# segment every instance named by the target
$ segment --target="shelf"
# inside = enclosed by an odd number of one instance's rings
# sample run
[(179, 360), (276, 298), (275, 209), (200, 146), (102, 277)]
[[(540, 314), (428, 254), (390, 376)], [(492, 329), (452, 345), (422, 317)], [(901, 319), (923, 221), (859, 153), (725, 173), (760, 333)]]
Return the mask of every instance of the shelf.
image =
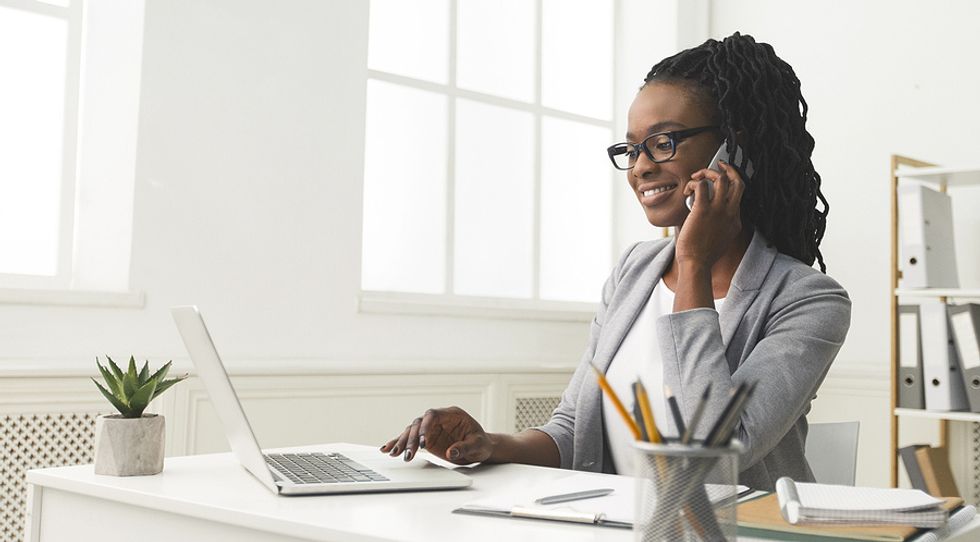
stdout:
[(980, 289), (961, 289), (939, 288), (924, 288), (920, 289), (896, 289), (893, 294), (899, 297), (915, 297), (936, 298), (940, 297), (959, 298), (980, 298)]
[(911, 417), (940, 420), (950, 420), (959, 421), (976, 422), (980, 423), (980, 413), (964, 412), (932, 411), (916, 409), (896, 408), (894, 411), (894, 416)]
[(980, 166), (976, 167), (929, 167), (917, 168), (901, 167), (896, 170), (896, 176), (902, 179), (911, 179), (938, 184), (945, 180), (948, 186), (957, 186), (980, 185)]

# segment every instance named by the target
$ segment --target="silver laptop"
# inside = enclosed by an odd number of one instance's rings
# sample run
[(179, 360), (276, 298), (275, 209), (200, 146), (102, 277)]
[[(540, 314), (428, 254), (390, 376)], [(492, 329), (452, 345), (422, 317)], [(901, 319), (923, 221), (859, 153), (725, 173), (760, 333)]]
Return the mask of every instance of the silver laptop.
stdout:
[(277, 494), (290, 495), (421, 490), (461, 488), (472, 485), (470, 478), (452, 470), (423, 461), (404, 462), (399, 458), (392, 458), (372, 449), (367, 451), (355, 447), (332, 444), (317, 446), (316, 452), (304, 453), (262, 453), (197, 306), (172, 307), (171, 311), (181, 336), (200, 378), (205, 384), (214, 407), (225, 430), (230, 446), (242, 465), (264, 485)]

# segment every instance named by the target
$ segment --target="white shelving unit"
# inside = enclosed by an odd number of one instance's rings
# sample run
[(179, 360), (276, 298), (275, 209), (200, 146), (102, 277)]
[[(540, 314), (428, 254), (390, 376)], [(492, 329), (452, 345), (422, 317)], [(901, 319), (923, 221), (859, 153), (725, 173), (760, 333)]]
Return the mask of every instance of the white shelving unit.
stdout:
[(891, 452), (890, 462), (892, 487), (898, 487), (898, 466), (899, 418), (904, 417), (936, 420), (940, 425), (940, 446), (948, 446), (949, 422), (965, 422), (980, 423), (980, 413), (962, 412), (943, 412), (902, 408), (898, 408), (898, 307), (900, 299), (932, 298), (944, 301), (955, 300), (969, 301), (980, 299), (980, 289), (970, 288), (946, 288), (900, 289), (898, 284), (901, 273), (898, 262), (899, 241), (898, 234), (898, 212), (897, 189), (901, 179), (928, 183), (944, 193), (949, 187), (980, 186), (980, 165), (973, 167), (943, 167), (902, 156), (892, 155), (891, 160), (891, 250), (892, 254), (891, 307)]

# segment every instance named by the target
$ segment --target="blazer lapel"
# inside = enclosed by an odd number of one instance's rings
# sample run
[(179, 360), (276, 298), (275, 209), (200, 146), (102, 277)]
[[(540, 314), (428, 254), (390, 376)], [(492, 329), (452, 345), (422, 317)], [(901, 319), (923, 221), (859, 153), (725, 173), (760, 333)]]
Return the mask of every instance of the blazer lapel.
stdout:
[(673, 258), (676, 241), (673, 237), (665, 247), (645, 266), (637, 266), (629, 269), (620, 280), (620, 284), (610, 303), (594, 359), (598, 368), (605, 372), (633, 324), (633, 323), (647, 303), (653, 290)]
[[(721, 308), (719, 319), (723, 343), (728, 346), (748, 308), (755, 299), (763, 282), (774, 262), (777, 252), (775, 248), (759, 232), (755, 232), (751, 241), (733, 277), (725, 302)], [(735, 360), (735, 367), (731, 367), (733, 361), (729, 359), (730, 368), (734, 371), (739, 360)]]

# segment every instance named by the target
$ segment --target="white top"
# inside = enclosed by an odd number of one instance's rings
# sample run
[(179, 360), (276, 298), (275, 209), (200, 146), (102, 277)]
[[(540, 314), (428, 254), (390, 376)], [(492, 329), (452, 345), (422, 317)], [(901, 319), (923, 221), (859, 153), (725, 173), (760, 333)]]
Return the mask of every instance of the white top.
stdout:
[[(650, 397), (650, 404), (657, 427), (666, 436), (679, 436), (666, 430), (674, 425), (666, 421), (670, 414), (664, 391), (662, 359), (656, 334), (655, 320), (663, 315), (672, 313), (675, 296), (662, 279), (654, 288), (647, 303), (635, 320), (605, 373), (607, 380), (626, 408), (632, 413), (634, 401), (632, 385), (637, 378), (641, 380)], [(632, 434), (609, 399), (603, 396), (604, 426), (612, 457), (617, 473), (634, 476), (633, 464)], [(721, 307), (725, 298), (714, 300), (715, 307)]]

